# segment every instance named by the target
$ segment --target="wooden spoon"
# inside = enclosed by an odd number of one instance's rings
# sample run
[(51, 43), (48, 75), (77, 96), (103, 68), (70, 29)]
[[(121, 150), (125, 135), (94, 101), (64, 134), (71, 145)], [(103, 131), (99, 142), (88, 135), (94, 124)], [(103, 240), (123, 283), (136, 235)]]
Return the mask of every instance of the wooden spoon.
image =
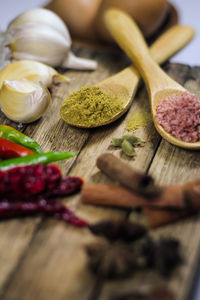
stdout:
[[(194, 149), (200, 149), (200, 142), (191, 143), (189, 142), (185, 142), (173, 136), (165, 131), (163, 127), (158, 124), (155, 118), (156, 112), (156, 108), (159, 101), (173, 95), (180, 95), (187, 90), (175, 81), (168, 76), (158, 65), (155, 61), (153, 56), (149, 50), (145, 41), (138, 27), (131, 17), (127, 14), (117, 9), (111, 9), (106, 12), (104, 16), (105, 22), (110, 32), (120, 46), (127, 54), (133, 61), (140, 72), (147, 86), (150, 99), (151, 109), (153, 117), (154, 124), (157, 130), (164, 139), (171, 143), (175, 145), (183, 148)], [(169, 39), (165, 46), (166, 48), (171, 47), (172, 43), (177, 43), (177, 38), (176, 37), (174, 41)]]
[[(124, 114), (128, 110), (131, 105), (136, 91), (139, 83), (140, 77), (139, 73), (135, 67), (131, 66), (126, 68), (120, 72), (95, 85), (96, 86), (100, 87), (103, 91), (111, 96), (115, 96), (119, 98), (123, 101), (123, 109), (119, 112), (114, 115), (108, 120), (102, 120), (101, 122), (93, 124), (82, 124), (79, 122), (72, 123), (63, 116), (62, 111), (62, 105), (61, 108), (61, 116), (65, 122), (73, 126), (87, 128), (96, 127), (108, 124), (116, 120)], [(192, 38), (194, 34), (194, 30), (190, 27), (186, 26), (180, 26), (176, 25), (170, 29), (159, 38), (157, 40), (150, 48), (150, 52), (153, 58), (160, 64), (162, 63), (186, 45)], [(108, 24), (110, 19), (113, 17), (108, 13), (107, 18)], [(129, 43), (130, 50), (135, 39), (132, 37), (133, 41)], [(130, 28), (127, 32), (131, 31), (132, 24), (130, 24)], [(63, 100), (67, 102), (67, 99)], [(115, 30), (118, 26), (116, 25)], [(121, 36), (122, 40), (124, 38)]]

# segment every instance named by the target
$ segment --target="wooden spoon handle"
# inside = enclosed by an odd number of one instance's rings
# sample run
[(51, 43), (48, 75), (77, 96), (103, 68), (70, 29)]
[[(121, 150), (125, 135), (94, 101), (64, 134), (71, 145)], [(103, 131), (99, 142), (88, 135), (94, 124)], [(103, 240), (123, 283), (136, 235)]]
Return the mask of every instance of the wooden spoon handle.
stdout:
[(141, 32), (133, 19), (126, 13), (121, 10), (114, 8), (110, 8), (112, 9), (107, 10), (104, 15), (104, 21), (108, 29), (112, 35), (118, 43), (125, 51), (129, 56), (130, 57), (137, 61), (141, 59), (141, 57), (145, 57), (149, 58), (149, 52), (148, 47)]
[[(173, 84), (170, 79), (160, 68), (151, 57), (148, 47), (145, 41), (141, 32), (136, 24), (132, 18), (126, 13), (118, 9), (113, 8), (106, 11), (104, 15), (104, 20), (107, 27), (110, 32), (120, 46), (131, 59), (135, 64), (135, 65), (140, 72), (147, 85), (150, 89), (157, 89), (157, 80), (159, 77), (159, 87), (166, 84), (167, 80), (173, 87)], [(170, 47), (168, 38), (164, 43), (164, 47)]]
[[(175, 25), (164, 33), (153, 43), (149, 49), (152, 57), (159, 65), (163, 63), (172, 56), (185, 46), (193, 37), (195, 32), (193, 28), (188, 26), (179, 25)], [(102, 83), (109, 81), (113, 83), (117, 83), (119, 82), (126, 87), (129, 92), (130, 96), (135, 93), (139, 83), (140, 75), (133, 65), (126, 68), (120, 72), (106, 79)]]
[(175, 25), (168, 30), (159, 37), (152, 45), (149, 49), (150, 51), (151, 56), (158, 64), (162, 64), (163, 63), (172, 56), (174, 55), (181, 49), (189, 43), (194, 36), (195, 32), (195, 31), (192, 27), (188, 26), (179, 25)]
[(126, 13), (116, 8), (113, 8), (106, 11), (104, 15), (104, 20), (107, 27), (111, 34), (115, 39), (119, 45), (131, 59), (142, 74), (146, 77), (146, 73), (152, 69), (152, 67), (155, 68), (155, 64), (150, 55), (148, 47), (141, 32), (133, 19)]

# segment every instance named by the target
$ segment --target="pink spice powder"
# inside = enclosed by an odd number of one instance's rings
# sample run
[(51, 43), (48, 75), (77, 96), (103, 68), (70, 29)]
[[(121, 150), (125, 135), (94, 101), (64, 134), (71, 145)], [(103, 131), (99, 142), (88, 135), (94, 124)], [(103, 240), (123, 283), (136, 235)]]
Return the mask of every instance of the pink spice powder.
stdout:
[(180, 95), (174, 95), (163, 100), (161, 100), (157, 106), (156, 117), (156, 121), (169, 133), (173, 135), (173, 136), (186, 142), (196, 142), (200, 140), (200, 102), (196, 96), (187, 92), (185, 92)]

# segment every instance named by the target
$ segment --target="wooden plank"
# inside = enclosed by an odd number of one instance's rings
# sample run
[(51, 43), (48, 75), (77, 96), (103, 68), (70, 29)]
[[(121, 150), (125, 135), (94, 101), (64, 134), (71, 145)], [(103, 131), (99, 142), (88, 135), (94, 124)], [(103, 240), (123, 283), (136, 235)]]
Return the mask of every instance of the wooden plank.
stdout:
[[(98, 71), (94, 72), (68, 72), (67, 74), (71, 79), (70, 84), (62, 84), (59, 89), (55, 92), (52, 105), (43, 118), (37, 122), (28, 126), (25, 133), (37, 140), (45, 151), (53, 150), (62, 151), (80, 151), (87, 139), (89, 134), (89, 130), (83, 130), (70, 127), (60, 120), (59, 113), (60, 104), (65, 96), (73, 91), (84, 85), (94, 83), (105, 78), (110, 74), (115, 73), (127, 65), (127, 59), (116, 54), (111, 59), (112, 53), (105, 53), (98, 55), (99, 64), (100, 64)], [(41, 218), (23, 220), (15, 220), (8, 222), (0, 222), (0, 234), (1, 238), (0, 249), (0, 262), (1, 266), (0, 289), (0, 294), (2, 294), (4, 285), (7, 286), (8, 279), (12, 272), (14, 272), (17, 265), (20, 261), (20, 258), (23, 257), (24, 250), (29, 246), (33, 234), (41, 220)], [(73, 164), (75, 159), (61, 163), (59, 163), (65, 175)], [(16, 127), (17, 125), (9, 121), (0, 113), (1, 123), (5, 123)], [(95, 56), (97, 55), (95, 51), (91, 51), (90, 55)], [(7, 246), (12, 242), (13, 248)], [(120, 57), (120, 63), (116, 64), (116, 59), (118, 62)], [(14, 242), (10, 238), (15, 236)], [(85, 55), (84, 50), (80, 54)], [(108, 68), (108, 61), (110, 63)]]
[[(33, 232), (30, 231), (29, 240), (22, 243), (25, 239), (23, 233), (16, 238), (18, 242), (17, 257), (14, 264), (11, 258), (9, 270), (5, 276), (7, 281), (2, 290), (2, 299), (8, 300), (19, 299), (31, 300), (37, 298), (38, 300), (65, 299), (88, 299), (94, 287), (95, 282), (95, 278), (88, 273), (86, 269), (86, 258), (83, 249), (85, 244), (94, 239), (86, 230), (80, 230), (53, 220), (46, 220), (40, 224), (40, 229), (36, 234), (32, 235), (35, 227), (33, 225)], [(119, 151), (115, 151), (109, 147), (112, 136), (118, 136), (124, 133), (125, 123), (125, 118), (108, 127), (90, 131), (77, 129), (68, 126), (59, 120), (59, 109), (63, 96), (82, 85), (88, 84), (86, 82), (94, 83), (107, 76), (107, 60), (112, 62), (109, 72), (114, 73), (119, 66), (115, 57), (111, 61), (110, 53), (104, 61), (105, 52), (103, 56), (99, 55), (100, 65), (99, 71), (93, 74), (70, 72), (70, 76), (76, 76), (76, 80), (69, 85), (63, 84), (55, 94), (54, 101), (52, 107), (44, 118), (35, 124), (28, 126), (26, 132), (38, 141), (47, 152), (50, 149), (63, 151), (74, 150), (82, 151), (76, 160), (72, 160), (62, 163), (61, 166), (65, 173), (73, 167), (70, 174), (83, 176), (88, 180), (96, 182), (103, 181), (108, 181), (106, 177), (102, 176), (95, 167), (95, 161), (97, 156), (106, 150), (113, 151), (116, 155), (120, 155)], [(81, 216), (91, 221), (100, 220), (104, 218), (122, 218), (126, 217), (126, 211), (91, 207), (92, 206), (81, 205), (79, 196), (67, 198), (64, 202)], [(137, 160), (128, 162), (139, 169), (145, 170), (149, 168), (157, 146), (159, 142), (159, 137), (152, 128), (145, 128), (137, 133), (148, 140), (144, 147), (137, 150)], [(159, 152), (163, 153), (162, 148), (170, 150), (172, 154), (177, 151), (172, 151), (165, 144), (161, 143), (158, 153), (155, 157), (150, 171), (157, 174), (158, 161), (162, 167), (165, 161), (159, 156)], [(132, 108), (126, 116), (127, 119), (139, 105), (148, 100), (144, 89), (138, 96)], [(7, 250), (8, 252), (8, 257), (12, 257), (9, 249), (4, 248), (10, 242), (9, 238), (2, 244), (2, 253)], [(191, 231), (196, 221), (192, 221), (191, 227), (187, 220), (185, 231), (191, 234)], [(110, 291), (116, 288), (115, 282), (111, 290), (103, 291), (101, 298), (106, 299)], [(140, 274), (137, 282), (141, 283), (144, 275)], [(23, 224), (20, 219), (18, 227), (23, 229)], [(132, 278), (127, 285), (127, 289), (132, 283)], [(171, 157), (170, 163), (173, 159), (173, 155), (167, 155)], [(158, 277), (152, 276), (152, 281)], [(181, 226), (178, 234), (182, 233)], [(13, 231), (7, 229), (8, 234)], [(154, 171), (153, 166), (157, 167)], [(30, 219), (30, 223), (34, 221)]]
[[(0, 282), (0, 296), (3, 290), (3, 286), (6, 281), (12, 270), (14, 270), (24, 251), (28, 245), (32, 237), (32, 235), (36, 229), (41, 218), (39, 218), (36, 222), (35, 219), (28, 219), (26, 222), (26, 229), (24, 226), (24, 220), (14, 220), (10, 222), (6, 222), (6, 232), (4, 222), (0, 222), (0, 234), (3, 238), (0, 244), (0, 263), (2, 267)], [(52, 116), (56, 113), (58, 119), (58, 112), (60, 104), (62, 100), (59, 96), (57, 100), (56, 95), (53, 98), (53, 104), (44, 117), (36, 123), (30, 125), (31, 131), (35, 132), (35, 136), (30, 134), (34, 138), (41, 144), (42, 148), (46, 151), (52, 150), (63, 151), (80, 151), (88, 136), (88, 132), (82, 133), (78, 131), (76, 135), (76, 130), (72, 131), (69, 127), (62, 131), (63, 135), (62, 137), (63, 147), (58, 148), (60, 145), (55, 137), (59, 133), (60, 128), (58, 123), (58, 131), (55, 130), (56, 134), (53, 133), (54, 119)], [(64, 168), (66, 173), (73, 163), (75, 159), (70, 159), (72, 160), (66, 161)], [(51, 131), (51, 136), (47, 137), (45, 133), (49, 131)], [(14, 245), (14, 247), (7, 247), (7, 245), (12, 242)], [(68, 139), (65, 138), (65, 134), (66, 130), (68, 132)], [(10, 236), (15, 236), (15, 240), (10, 239)], [(6, 120), (6, 124), (14, 125)], [(2, 120), (5, 119), (1, 113)], [(15, 255), (12, 254), (15, 249)], [(29, 231), (29, 235), (27, 235), (27, 231)], [(5, 264), (5, 267), (2, 266)]]
[[(200, 177), (199, 171), (200, 161), (200, 156), (199, 151), (188, 151), (174, 147), (168, 144), (163, 140), (161, 146), (156, 154), (154, 161), (151, 167), (150, 172), (154, 175), (156, 179), (165, 184), (182, 184)], [(169, 284), (172, 289), (177, 295), (177, 300), (182, 300), (184, 297), (189, 279), (191, 272), (191, 267), (194, 263), (194, 261), (199, 244), (200, 238), (199, 228), (200, 224), (200, 218), (197, 216), (189, 218), (188, 220), (179, 221), (176, 225), (170, 225), (166, 233), (175, 236), (180, 239), (184, 249), (183, 253), (186, 258), (186, 263), (179, 272), (173, 276)], [(191, 82), (193, 75), (189, 76), (189, 80), (185, 82), (185, 87), (192, 92), (197, 93), (197, 85), (199, 93), (200, 89), (198, 84), (200, 79), (200, 68), (196, 68), (195, 81), (196, 85)], [(181, 285), (183, 288), (179, 289)]]
[[(177, 300), (183, 300), (188, 288), (188, 284), (190, 281), (190, 276), (192, 273), (192, 266), (194, 265), (197, 251), (199, 246), (200, 236), (199, 230), (200, 222), (200, 216), (194, 216), (184, 220), (181, 220), (176, 223), (151, 231), (152, 236), (156, 238), (163, 236), (172, 236), (178, 238), (181, 242), (183, 248), (182, 252), (185, 258), (185, 263), (180, 269), (176, 271), (170, 279), (161, 278), (160, 276), (147, 271), (136, 274), (130, 279), (118, 282), (107, 282), (104, 286), (100, 299), (101, 300), (105, 300), (110, 299), (113, 294), (125, 293), (132, 290), (136, 290), (142, 286), (155, 286), (160, 284), (164, 284), (168, 285), (175, 295)], [(148, 173), (152, 174), (156, 181), (161, 184), (182, 184), (200, 177), (199, 171), (200, 159), (200, 155), (198, 151), (191, 151), (178, 148), (163, 140), (162, 141), (153, 160)], [(190, 91), (198, 94), (200, 90), (198, 83), (200, 79), (200, 68), (191, 69), (187, 67), (181, 67), (175, 64), (170, 68), (169, 73), (177, 80), (180, 74), (182, 78), (181, 81), (186, 81), (184, 85)], [(135, 220), (135, 215), (133, 212), (130, 216), (130, 220)], [(188, 76), (189, 80), (186, 79)]]
[[(9, 288), (10, 294), (5, 294), (3, 298), (9, 297), (14, 297), (22, 299), (35, 299), (36, 295), (38, 299), (46, 300), (52, 298), (56, 295), (56, 299), (77, 299), (77, 293), (80, 293), (82, 299), (88, 299), (88, 293), (94, 286), (94, 278), (88, 275), (85, 269), (85, 257), (82, 248), (86, 241), (92, 238), (88, 232), (83, 235), (82, 231), (76, 230), (71, 227), (62, 226), (52, 221), (46, 221), (34, 239), (28, 251), (20, 265), (19, 271), (13, 277), (14, 281), (12, 285), (16, 284), (18, 288)], [(71, 174), (75, 175), (84, 176), (87, 180), (91, 179), (97, 182), (101, 180), (106, 180), (97, 170), (94, 166), (97, 156), (108, 149), (113, 135), (118, 136), (124, 133), (125, 120), (123, 119), (110, 126), (95, 130), (91, 130), (91, 134), (88, 142), (76, 161)], [(78, 212), (79, 215), (93, 222), (105, 218), (121, 218), (126, 216), (126, 211), (89, 207), (81, 205), (79, 197), (74, 197), (69, 200), (65, 200), (69, 207)], [(146, 170), (149, 165), (158, 142), (158, 136), (151, 141), (138, 151), (138, 159), (136, 162), (130, 161), (131, 164), (135, 164), (138, 168)], [(44, 149), (48, 149), (48, 137), (52, 142), (55, 129), (49, 131), (51, 118), (44, 119), (43, 132), (48, 130), (43, 139), (41, 132), (41, 126), (32, 131), (32, 136), (42, 143)], [(59, 141), (56, 139), (55, 143), (62, 151), (65, 147), (63, 143), (65, 133), (61, 126), (58, 130), (59, 134)], [(138, 106), (140, 101), (144, 98), (142, 93), (135, 102), (135, 106), (129, 112), (129, 117)], [(64, 97), (60, 96), (66, 93), (65, 85), (59, 91), (56, 99)], [(79, 280), (79, 286), (77, 286), (77, 277), (79, 273), (86, 274), (81, 281)], [(77, 129), (70, 128), (70, 130), (76, 133), (84, 134), (85, 131)], [(146, 138), (149, 134), (149, 129), (145, 129), (143, 134)], [(70, 143), (70, 147), (72, 138), (69, 138), (69, 131), (66, 136)], [(58, 109), (55, 105), (50, 115)], [(31, 132), (32, 128), (30, 126), (25, 132)], [(69, 129), (67, 125), (63, 123), (63, 127)], [(114, 151), (116, 155), (120, 155), (119, 151)], [(30, 276), (27, 275), (27, 268), (33, 272), (28, 271)], [(41, 241), (45, 238), (45, 245)], [(49, 266), (49, 259), (51, 256), (51, 263)], [(47, 225), (53, 222), (54, 226)], [(70, 251), (71, 247), (73, 247), (74, 251)], [(62, 169), (66, 169), (66, 164)], [(62, 244), (60, 242), (62, 234)], [(64, 279), (67, 278), (67, 284)], [(79, 138), (76, 136), (75, 141)]]
[[(83, 248), (86, 243), (92, 240), (92, 236), (89, 232), (75, 229), (52, 221), (46, 221), (40, 228), (22, 262), (12, 282), (3, 298), (4, 299), (17, 298), (30, 300), (37, 298), (42, 300), (51, 299), (78, 299), (77, 295), (81, 295), (81, 299), (88, 299), (89, 292), (91, 293), (95, 283), (95, 278), (90, 275), (86, 269), (86, 259)], [(116, 131), (115, 126), (110, 126), (110, 128), (98, 130), (92, 134), (87, 144), (79, 156), (71, 173), (73, 175), (83, 176), (87, 180), (92, 180), (96, 182), (106, 180), (97, 170), (95, 166), (96, 157), (103, 152), (106, 151), (110, 144), (111, 138)], [(97, 208), (91, 206), (81, 205), (79, 196), (64, 201), (67, 205), (81, 216), (93, 222), (107, 218), (122, 218), (126, 217), (126, 211), (109, 209)], [(146, 170), (151, 160), (154, 152), (151, 143), (146, 143), (147, 149), (152, 149), (146, 152), (149, 153), (148, 158), (138, 152), (138, 156), (141, 155), (140, 165), (137, 166)], [(120, 134), (124, 134), (119, 122), (117, 129)], [(45, 243), (40, 242), (45, 239)], [(142, 152), (146, 150), (141, 148)], [(52, 261), (49, 265), (49, 259)], [(67, 281), (63, 280), (67, 277)]]
[(28, 246), (40, 220), (38, 218), (34, 218), (31, 220), (28, 218), (21, 220), (15, 220), (1, 221), (0, 224), (0, 263), (1, 267), (0, 276), (0, 291), (1, 291), (11, 273), (17, 266), (25, 250)]

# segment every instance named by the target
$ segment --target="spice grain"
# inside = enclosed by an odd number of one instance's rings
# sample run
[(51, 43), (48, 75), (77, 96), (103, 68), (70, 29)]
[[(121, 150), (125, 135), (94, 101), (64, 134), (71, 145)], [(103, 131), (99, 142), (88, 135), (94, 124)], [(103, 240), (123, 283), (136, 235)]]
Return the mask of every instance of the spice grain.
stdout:
[(63, 101), (60, 112), (62, 119), (68, 123), (73, 125), (77, 125), (79, 124), (92, 127), (100, 122), (109, 120), (117, 113), (123, 108), (123, 103), (121, 99), (116, 97), (113, 97), (105, 93), (104, 93), (102, 89), (96, 86), (86, 86), (72, 93)]
[(186, 142), (196, 142), (200, 140), (200, 102), (195, 95), (188, 92), (185, 92), (180, 95), (175, 95), (166, 98), (160, 101), (157, 106), (156, 116), (156, 120), (164, 129), (164, 130), (173, 135), (173, 136)]
[(148, 112), (143, 108), (139, 108), (141, 109), (136, 110), (133, 114), (127, 121), (126, 126), (126, 130), (129, 131), (134, 131), (140, 127), (147, 127), (152, 122), (152, 118), (150, 112)]

